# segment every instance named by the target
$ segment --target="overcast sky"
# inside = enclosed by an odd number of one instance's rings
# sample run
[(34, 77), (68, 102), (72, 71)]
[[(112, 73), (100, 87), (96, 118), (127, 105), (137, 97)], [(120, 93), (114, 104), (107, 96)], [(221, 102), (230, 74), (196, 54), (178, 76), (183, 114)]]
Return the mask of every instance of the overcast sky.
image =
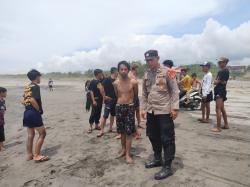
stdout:
[(108, 0), (16, 0), (0, 0), (0, 73), (24, 73), (32, 68), (36, 68), (43, 72), (60, 71), (64, 72), (73, 71), (84, 71), (90, 68), (99, 68), (108, 69), (121, 60), (144, 60), (143, 53), (149, 49), (158, 49), (161, 60), (168, 59), (173, 59), (176, 65), (201, 62), (207, 60), (213, 61), (220, 56), (228, 56), (231, 60), (230, 65), (243, 64), (250, 64), (250, 0), (210, 0), (204, 1), (196, 0)]

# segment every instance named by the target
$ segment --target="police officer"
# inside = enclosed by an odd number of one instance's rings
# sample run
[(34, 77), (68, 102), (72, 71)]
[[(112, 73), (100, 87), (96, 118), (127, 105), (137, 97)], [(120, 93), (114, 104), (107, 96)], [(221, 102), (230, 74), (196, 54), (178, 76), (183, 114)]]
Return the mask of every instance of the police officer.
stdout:
[[(147, 127), (146, 132), (152, 145), (154, 153), (154, 159), (144, 165), (147, 168), (151, 168), (163, 166), (159, 172), (155, 174), (155, 179), (160, 180), (172, 175), (171, 164), (174, 159), (175, 153), (175, 137), (174, 124), (173, 120), (175, 120), (177, 116), (179, 107), (179, 91), (176, 80), (175, 76), (170, 75), (169, 69), (165, 67), (161, 67), (159, 63), (159, 58), (157, 50), (150, 50), (144, 53), (145, 59), (149, 68), (144, 75), (143, 82), (142, 105), (141, 114), (144, 119), (147, 113), (147, 121), (146, 123)], [(162, 148), (164, 153), (164, 162), (162, 159)]]

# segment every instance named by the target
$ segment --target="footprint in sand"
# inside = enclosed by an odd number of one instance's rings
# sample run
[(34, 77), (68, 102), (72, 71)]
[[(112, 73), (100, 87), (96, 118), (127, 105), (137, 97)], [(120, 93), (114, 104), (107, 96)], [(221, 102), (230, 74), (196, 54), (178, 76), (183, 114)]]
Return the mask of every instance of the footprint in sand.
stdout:
[(33, 180), (28, 181), (23, 184), (23, 187), (31, 187), (38, 186), (42, 186), (43, 183), (40, 181), (35, 179)]
[(57, 121), (59, 122), (60, 123), (61, 123), (65, 121), (66, 120), (62, 119)]
[(10, 148), (23, 143), (23, 141), (15, 141), (17, 142), (10, 143), (6, 145), (5, 146), (6, 149)]
[(174, 173), (179, 169), (185, 168), (184, 167), (184, 165), (182, 159), (179, 157), (175, 157), (175, 158), (172, 164), (173, 171)]
[(64, 174), (71, 176), (76, 176), (82, 178), (87, 178), (91, 179), (92, 178), (96, 178), (103, 177), (105, 173), (105, 170), (108, 170), (109, 168), (119, 164), (120, 163), (116, 160), (110, 159), (111, 160), (106, 160), (96, 159), (92, 157), (94, 156), (88, 156), (83, 159), (76, 162), (75, 163), (65, 167), (66, 171), (65, 169)]

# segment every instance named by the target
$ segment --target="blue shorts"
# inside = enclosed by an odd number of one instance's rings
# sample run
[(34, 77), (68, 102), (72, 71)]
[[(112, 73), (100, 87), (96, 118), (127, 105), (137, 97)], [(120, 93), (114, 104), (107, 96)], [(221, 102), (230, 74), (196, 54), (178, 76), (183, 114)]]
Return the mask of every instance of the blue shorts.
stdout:
[(112, 100), (106, 103), (105, 102), (104, 113), (103, 117), (106, 119), (109, 117), (109, 113), (111, 116), (116, 116), (116, 109), (115, 111), (116, 105), (116, 100), (112, 99)]
[(33, 128), (39, 127), (43, 126), (43, 122), (41, 114), (36, 110), (32, 108), (33, 109), (26, 109), (24, 113), (23, 120), (23, 125), (24, 127)]

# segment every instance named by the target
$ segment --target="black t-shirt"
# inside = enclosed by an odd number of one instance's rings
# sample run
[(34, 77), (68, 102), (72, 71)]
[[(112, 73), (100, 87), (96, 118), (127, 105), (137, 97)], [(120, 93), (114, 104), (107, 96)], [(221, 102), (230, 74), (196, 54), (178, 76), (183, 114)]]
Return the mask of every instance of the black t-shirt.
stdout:
[(101, 81), (94, 79), (90, 82), (89, 89), (89, 90), (93, 92), (95, 99), (96, 100), (102, 101), (102, 96), (100, 90), (102, 86)]
[(219, 71), (217, 75), (216, 80), (225, 81), (226, 83), (226, 84), (222, 84), (220, 83), (215, 86), (215, 91), (217, 91), (226, 90), (226, 86), (228, 79), (229, 81), (229, 70), (227, 69), (223, 69)]
[(33, 99), (34, 97), (37, 102), (38, 103), (40, 112), (43, 113), (42, 104), (41, 100), (40, 87), (38, 85), (34, 85), (31, 89)]
[(107, 77), (107, 79), (106, 77), (102, 83), (104, 88), (105, 94), (107, 96), (111, 98), (116, 99), (116, 96), (113, 84), (113, 82), (116, 80), (111, 77)]

